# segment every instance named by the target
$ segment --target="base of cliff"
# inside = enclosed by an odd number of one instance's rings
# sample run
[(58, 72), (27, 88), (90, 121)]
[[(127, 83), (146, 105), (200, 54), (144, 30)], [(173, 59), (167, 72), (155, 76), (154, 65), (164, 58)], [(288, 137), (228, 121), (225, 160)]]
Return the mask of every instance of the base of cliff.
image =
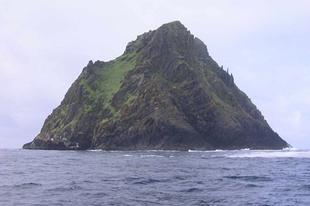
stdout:
[(24, 144), (22, 148), (25, 149), (44, 150), (84, 150), (87, 148), (81, 148), (78, 143), (72, 142), (55, 141), (49, 140), (39, 139), (35, 139), (34, 141)]

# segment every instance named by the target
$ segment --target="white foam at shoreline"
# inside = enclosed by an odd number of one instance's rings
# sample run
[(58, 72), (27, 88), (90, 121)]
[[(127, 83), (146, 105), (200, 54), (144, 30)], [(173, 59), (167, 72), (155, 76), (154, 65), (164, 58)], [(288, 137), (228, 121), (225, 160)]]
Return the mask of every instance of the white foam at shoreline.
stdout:
[(290, 150), (274, 151), (268, 150), (270, 151), (254, 150), (256, 151), (251, 151), (229, 154), (225, 155), (226, 157), (237, 158), (254, 158), (258, 157), (265, 158), (310, 158), (310, 151), (308, 150)]

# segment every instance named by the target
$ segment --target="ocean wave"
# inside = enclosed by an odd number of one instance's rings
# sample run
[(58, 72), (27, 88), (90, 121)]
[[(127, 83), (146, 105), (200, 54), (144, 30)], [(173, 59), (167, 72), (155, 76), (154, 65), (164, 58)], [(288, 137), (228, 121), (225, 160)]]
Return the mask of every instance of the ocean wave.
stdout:
[(264, 158), (310, 158), (310, 151), (308, 150), (281, 150), (277, 151), (273, 150), (265, 150), (267, 151), (261, 150), (253, 150), (253, 151), (229, 154), (225, 155), (226, 157), (237, 158), (259, 158), (257, 157)]
[(86, 151), (93, 152), (102, 152), (104, 150), (98, 149), (90, 149), (92, 150), (88, 150)]
[(297, 151), (298, 149), (299, 148), (287, 147), (285, 148), (283, 148), (283, 150), (288, 151)]
[[(173, 206), (184, 205), (221, 205), (225, 206), (234, 205), (296, 205), (305, 206), (309, 205), (310, 180), (309, 159), (302, 159), (294, 157), (310, 157), (310, 152), (306, 150), (240, 150), (212, 151), (197, 153), (180, 152), (172, 153), (164, 151), (119, 151), (115, 153), (104, 152), (86, 154), (82, 152), (69, 153), (55, 152), (51, 153), (44, 151), (14, 151), (8, 152), (0, 150), (1, 164), (0, 205), (73, 205), (77, 206), (88, 205), (169, 205)], [(267, 159), (269, 158), (285, 156), (289, 158), (283, 158)], [(13, 171), (24, 171), (22, 175)], [(260, 157), (258, 158), (238, 158), (240, 157)], [(122, 155), (133, 155), (127, 158)], [(80, 160), (72, 162), (72, 158)], [(162, 155), (166, 158), (157, 158)], [(176, 158), (168, 158), (173, 155)], [(149, 155), (144, 157), (140, 155)], [(49, 162), (54, 164), (45, 164)]]
[(165, 157), (161, 155), (156, 155), (150, 154), (152, 155), (140, 155), (140, 157)]
[(273, 181), (270, 177), (262, 176), (240, 176), (236, 175), (238, 176), (224, 176), (224, 178), (226, 178), (236, 180), (252, 181)]
[(214, 150), (188, 150), (189, 153), (203, 153), (218, 152), (224, 152), (229, 150), (216, 149)]
[(29, 188), (42, 186), (42, 184), (38, 183), (28, 182), (30, 183), (26, 183), (18, 184), (14, 185), (15, 188), (25, 189), (29, 189)]
[(193, 193), (202, 192), (203, 190), (203, 189), (192, 187), (193, 188), (183, 189), (185, 190), (180, 190), (180, 192), (189, 193)]

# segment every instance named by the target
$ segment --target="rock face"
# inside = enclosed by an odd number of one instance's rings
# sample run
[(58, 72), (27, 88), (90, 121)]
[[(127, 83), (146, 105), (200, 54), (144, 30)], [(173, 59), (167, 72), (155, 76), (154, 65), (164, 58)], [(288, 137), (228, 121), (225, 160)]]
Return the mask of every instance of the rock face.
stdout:
[(180, 22), (176, 21), (164, 25), (154, 31), (150, 31), (141, 35), (134, 41), (128, 44), (124, 54), (112, 61), (106, 62), (98, 61), (94, 63), (90, 61), (76, 81), (71, 86), (60, 105), (46, 119), (39, 135), (31, 142), (24, 145), (24, 149), (71, 149), (138, 150), (156, 149), (171, 150), (180, 150), (197, 149), (201, 150), (218, 149), (239, 149), (243, 148), (262, 149), (280, 149), (290, 146), (279, 137), (270, 127), (260, 112), (245, 94), (236, 86), (232, 75), (225, 71), (211, 58), (204, 43), (189, 32)]

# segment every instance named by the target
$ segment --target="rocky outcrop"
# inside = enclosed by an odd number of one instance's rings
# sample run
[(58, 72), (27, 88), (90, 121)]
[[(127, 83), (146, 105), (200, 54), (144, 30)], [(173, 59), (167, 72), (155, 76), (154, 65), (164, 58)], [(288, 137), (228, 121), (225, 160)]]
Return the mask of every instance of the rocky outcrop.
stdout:
[(210, 56), (204, 43), (189, 32), (180, 22), (176, 21), (162, 26), (154, 31), (150, 31), (141, 35), (134, 41), (128, 44), (123, 55), (110, 62), (90, 61), (76, 81), (71, 86), (60, 105), (46, 119), (39, 135), (30, 143), (25, 144), (23, 148), (28, 149), (83, 149), (128, 150), (162, 149), (172, 150), (205, 149), (239, 149), (243, 148), (264, 149), (281, 149), (288, 146), (270, 127), (260, 112), (245, 94), (235, 85), (233, 76), (219, 66)]

